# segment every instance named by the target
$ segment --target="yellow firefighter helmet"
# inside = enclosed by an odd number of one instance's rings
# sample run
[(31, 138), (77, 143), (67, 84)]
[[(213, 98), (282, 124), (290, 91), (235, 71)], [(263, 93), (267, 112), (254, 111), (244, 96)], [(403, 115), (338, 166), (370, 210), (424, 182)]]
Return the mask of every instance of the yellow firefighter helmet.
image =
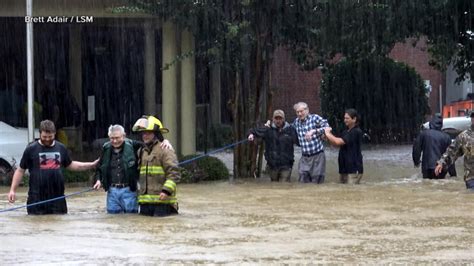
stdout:
[(136, 132), (147, 131), (152, 131), (164, 133), (168, 133), (170, 131), (166, 128), (164, 128), (160, 120), (153, 116), (143, 116), (143, 117), (137, 120), (132, 128), (132, 131)]

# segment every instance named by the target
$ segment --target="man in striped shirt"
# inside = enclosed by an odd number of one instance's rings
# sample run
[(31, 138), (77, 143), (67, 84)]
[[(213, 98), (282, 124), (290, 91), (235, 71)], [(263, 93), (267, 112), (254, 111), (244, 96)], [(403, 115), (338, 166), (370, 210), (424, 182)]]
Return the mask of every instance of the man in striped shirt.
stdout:
[(292, 125), (296, 129), (298, 138), (302, 151), (302, 156), (299, 162), (299, 181), (305, 183), (311, 182), (320, 184), (324, 182), (325, 176), (326, 158), (325, 158), (323, 142), (324, 132), (324, 128), (329, 126), (327, 120), (318, 115), (309, 113), (309, 109), (307, 104), (303, 102), (299, 102), (294, 105), (297, 117)]

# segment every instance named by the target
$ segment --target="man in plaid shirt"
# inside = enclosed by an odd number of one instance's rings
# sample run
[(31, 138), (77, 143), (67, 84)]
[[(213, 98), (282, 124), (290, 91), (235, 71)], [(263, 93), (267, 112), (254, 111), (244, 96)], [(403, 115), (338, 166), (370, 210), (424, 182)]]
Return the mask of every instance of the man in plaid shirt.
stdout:
[(311, 182), (320, 184), (324, 182), (326, 161), (322, 139), (324, 135), (324, 128), (329, 126), (327, 120), (316, 114), (309, 114), (308, 104), (301, 102), (297, 102), (294, 106), (297, 116), (292, 125), (296, 129), (298, 138), (302, 151), (302, 156), (299, 162), (299, 181), (305, 183)]

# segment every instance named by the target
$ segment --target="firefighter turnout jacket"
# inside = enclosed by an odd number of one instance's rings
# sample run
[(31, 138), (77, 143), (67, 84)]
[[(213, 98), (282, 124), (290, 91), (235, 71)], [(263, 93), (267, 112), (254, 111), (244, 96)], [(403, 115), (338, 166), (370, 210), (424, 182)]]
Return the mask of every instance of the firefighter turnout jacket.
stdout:
[[(178, 168), (178, 161), (174, 149), (161, 149), (159, 140), (155, 140), (152, 145), (146, 145), (139, 150), (139, 171), (140, 175), (139, 180), (139, 187), (138, 204), (171, 204), (177, 211), (176, 184), (180, 179), (180, 172)], [(160, 193), (165, 192), (169, 197), (165, 200), (160, 200)]]

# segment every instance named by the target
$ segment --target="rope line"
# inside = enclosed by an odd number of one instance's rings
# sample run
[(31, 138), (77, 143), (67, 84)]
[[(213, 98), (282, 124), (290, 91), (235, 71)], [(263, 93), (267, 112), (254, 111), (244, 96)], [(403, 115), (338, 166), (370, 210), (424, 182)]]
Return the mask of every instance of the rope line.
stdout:
[(66, 195), (50, 199), (34, 203), (28, 205), (24, 205), (11, 208), (7, 209), (0, 210), (0, 213), (10, 211), (17, 210), (17, 209), (29, 207), (38, 205), (54, 201), (69, 197), (80, 194), (88, 192), (94, 190), (93, 188), (89, 188), (78, 192), (76, 192)]
[[(39, 205), (69, 197), (92, 191), (95, 190), (92, 188), (87, 188), (87, 189), (62, 196), (42, 201), (30, 204), (23, 205), (5, 209), (1, 210), (0, 209), (0, 213), (12, 211), (23, 208)], [(178, 163), (178, 165), (181, 165), (186, 164), (199, 159), (210, 155), (223, 150), (233, 147), (246, 142), (249, 140), (245, 139), (240, 141), (227, 145), (223, 147), (204, 154)]]

